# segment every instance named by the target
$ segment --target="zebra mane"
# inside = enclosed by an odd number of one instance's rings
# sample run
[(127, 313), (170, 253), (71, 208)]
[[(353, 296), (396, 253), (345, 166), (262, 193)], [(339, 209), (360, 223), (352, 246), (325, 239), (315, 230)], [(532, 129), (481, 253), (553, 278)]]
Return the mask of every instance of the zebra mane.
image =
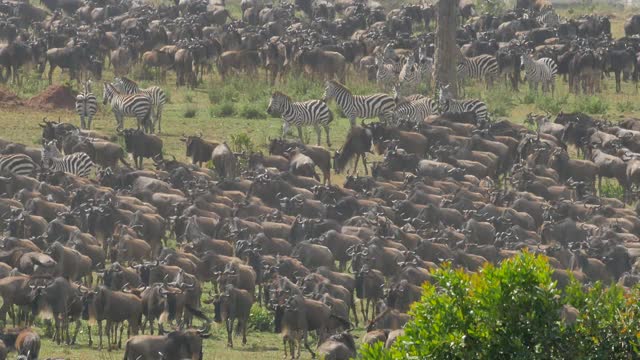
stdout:
[(277, 96), (286, 98), (288, 101), (292, 101), (290, 96), (280, 91), (274, 91), (272, 95), (272, 97), (273, 97)]
[(333, 86), (337, 87), (346, 91), (350, 94), (352, 94), (352, 93), (348, 87), (347, 89), (347, 87), (336, 80), (329, 80), (328, 82), (332, 84)]

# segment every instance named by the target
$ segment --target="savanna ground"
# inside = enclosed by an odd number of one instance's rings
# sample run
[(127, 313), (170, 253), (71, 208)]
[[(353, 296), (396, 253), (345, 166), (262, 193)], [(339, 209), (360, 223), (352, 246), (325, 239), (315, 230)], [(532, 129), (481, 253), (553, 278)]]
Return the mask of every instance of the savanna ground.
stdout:
[[(322, 82), (304, 77), (289, 76), (288, 81), (273, 88), (266, 83), (264, 73), (257, 77), (240, 77), (222, 82), (217, 74), (209, 75), (203, 85), (193, 90), (175, 88), (175, 78), (171, 76), (163, 87), (171, 99), (164, 109), (162, 137), (166, 156), (185, 160), (184, 146), (180, 139), (183, 134), (203, 134), (204, 138), (227, 142), (236, 151), (267, 151), (268, 140), (281, 134), (281, 120), (268, 116), (266, 110), (272, 90), (281, 90), (296, 100), (318, 99), (323, 95), (324, 86)], [(466, 97), (479, 97), (486, 102), (493, 119), (506, 118), (514, 122), (522, 123), (528, 113), (550, 113), (580, 111), (613, 121), (625, 116), (633, 116), (640, 112), (640, 99), (633, 83), (623, 83), (623, 94), (616, 94), (613, 78), (604, 81), (606, 87), (602, 93), (595, 96), (575, 96), (569, 93), (565, 82), (557, 80), (555, 95), (531, 94), (526, 84), (521, 85), (520, 92), (514, 92), (502, 84), (486, 91), (483, 86), (467, 87)], [(213, 325), (212, 338), (204, 342), (204, 359), (281, 359), (283, 354), (281, 338), (273, 333), (250, 330), (248, 344), (242, 347), (238, 338), (235, 342), (236, 348), (226, 348), (226, 333), (223, 326)], [(0, 106), (0, 122), (3, 138), (39, 147), (41, 131), (38, 124), (44, 118), (78, 124), (79, 120), (73, 111), (43, 111), (21, 106), (6, 108)], [(122, 350), (110, 352), (87, 347), (86, 327), (82, 327), (77, 346), (58, 346), (48, 338), (43, 339), (41, 358), (60, 357), (67, 359), (122, 359)], [(632, 11), (618, 7), (581, 4), (570, 8), (558, 10), (563, 16), (572, 17), (587, 14), (610, 15), (612, 22), (612, 30), (615, 38), (623, 35), (623, 22)], [(8, 86), (11, 90), (26, 99), (41, 92), (49, 85), (36, 74), (27, 73), (22, 87)], [(330, 128), (334, 151), (342, 145), (349, 127), (347, 119), (343, 118), (332, 104), (336, 117)], [(115, 128), (114, 116), (103, 104), (94, 122), (95, 129), (112, 134)], [(348, 79), (348, 85), (354, 93), (363, 94), (378, 92), (375, 85), (367, 82), (364, 76), (351, 73)], [(264, 311), (255, 308), (252, 322), (270, 330), (269, 318)], [(228, 6), (236, 18), (240, 18), (239, 1), (229, 1)], [(315, 134), (312, 129), (306, 129), (305, 134), (307, 142), (315, 143)], [(54, 83), (67, 82), (68, 76), (57, 71)], [(609, 186), (607, 196), (622, 195), (617, 186)], [(93, 90), (101, 101), (102, 83), (94, 83)], [(140, 68), (134, 68), (130, 77), (138, 79), (144, 76)], [(113, 77), (108, 68), (105, 72), (105, 81)], [(153, 81), (140, 80), (141, 86), (149, 86)], [(212, 307), (204, 305), (205, 312), (212, 315)], [(340, 184), (342, 177), (334, 176), (334, 182)], [(130, 118), (125, 124), (130, 127), (135, 124)], [(361, 323), (356, 333), (360, 336), (363, 332)], [(323, 133), (322, 145), (327, 145)], [(303, 358), (309, 358), (308, 353), (303, 352)]]

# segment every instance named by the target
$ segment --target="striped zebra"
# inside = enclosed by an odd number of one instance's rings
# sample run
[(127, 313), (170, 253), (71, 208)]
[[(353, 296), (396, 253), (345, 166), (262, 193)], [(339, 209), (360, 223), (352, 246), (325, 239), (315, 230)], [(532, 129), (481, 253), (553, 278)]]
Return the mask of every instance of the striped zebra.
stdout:
[(521, 57), (522, 63), (530, 89), (537, 92), (538, 84), (542, 84), (542, 91), (547, 93), (550, 89), (553, 95), (555, 89), (555, 78), (558, 70), (555, 61), (549, 58), (542, 58), (535, 60), (531, 54), (526, 54)]
[(88, 177), (94, 165), (94, 164), (90, 157), (85, 153), (80, 152), (67, 155), (62, 155), (56, 146), (56, 141), (51, 141), (45, 144), (42, 152), (43, 156), (43, 161), (44, 167), (52, 171), (60, 171), (83, 177)]
[[(83, 85), (83, 91), (76, 96), (75, 106), (76, 112), (80, 117), (81, 127), (83, 129), (91, 129), (92, 121), (94, 117), (98, 110), (98, 102), (96, 97), (91, 91), (91, 80), (86, 80)], [(85, 119), (87, 119), (87, 123), (85, 123)]]
[(375, 64), (377, 68), (376, 75), (376, 82), (379, 88), (388, 91), (397, 81), (400, 70), (400, 65), (396, 60), (396, 55), (391, 44), (388, 44), (383, 51), (375, 57)]
[(478, 124), (486, 122), (488, 119), (488, 111), (485, 103), (478, 99), (456, 100), (451, 98), (447, 91), (448, 85), (439, 90), (438, 106), (441, 113), (460, 113), (471, 112), (475, 114), (475, 119)]
[(323, 101), (334, 99), (344, 115), (348, 118), (352, 127), (356, 126), (356, 118), (360, 118), (364, 119), (378, 117), (382, 120), (391, 120), (395, 106), (395, 102), (393, 98), (386, 94), (358, 95), (353, 95), (348, 88), (336, 81), (331, 80), (326, 82), (325, 92), (323, 97)]
[(147, 95), (151, 100), (152, 107), (153, 129), (157, 126), (158, 132), (161, 132), (161, 121), (163, 108), (167, 101), (165, 93), (163, 89), (157, 86), (152, 86), (147, 88), (141, 89), (136, 82), (125, 77), (114, 78), (114, 84), (119, 91), (126, 94), (139, 94), (139, 93)]
[(277, 91), (272, 94), (267, 111), (270, 114), (279, 114), (283, 121), (283, 131), (282, 138), (289, 132), (290, 126), (296, 126), (300, 140), (303, 141), (302, 132), (302, 126), (313, 126), (317, 135), (317, 145), (321, 144), (321, 131), (320, 127), (324, 128), (327, 139), (327, 146), (331, 147), (329, 129), (329, 125), (333, 119), (333, 115), (326, 103), (319, 100), (313, 100), (302, 102), (293, 102), (290, 97), (283, 93)]
[(418, 71), (420, 75), (421, 82), (426, 83), (427, 89), (431, 89), (431, 81), (433, 77), (433, 65), (434, 63), (432, 58), (428, 57), (427, 52), (427, 48), (422, 46), (419, 50), (418, 61), (417, 68), (418, 66)]
[(413, 53), (407, 59), (401, 70), (399, 74), (398, 81), (398, 87), (393, 89), (401, 95), (411, 94), (415, 93), (418, 89), (421, 82), (421, 74), (417, 65)]
[(401, 121), (406, 121), (415, 124), (422, 122), (426, 117), (439, 113), (438, 104), (430, 98), (426, 97), (424, 97), (417, 99), (399, 103), (394, 114), (394, 122), (397, 126)]
[(110, 103), (113, 112), (116, 118), (117, 124), (117, 130), (122, 130), (125, 117), (135, 117), (137, 120), (138, 129), (144, 128), (147, 132), (152, 131), (153, 125), (151, 121), (151, 116), (152, 108), (151, 99), (146, 94), (121, 94), (113, 84), (105, 82), (103, 88), (103, 105)]
[(0, 155), (0, 174), (6, 173), (10, 173), (16, 175), (23, 175), (28, 176), (33, 175), (34, 171), (38, 167), (36, 163), (28, 156), (24, 154), (12, 154), (8, 155)]
[(485, 54), (470, 58), (462, 57), (462, 61), (457, 66), (457, 74), (460, 81), (467, 79), (485, 79), (487, 88), (492, 85), (494, 81), (498, 78), (499, 72), (499, 68), (498, 63), (495, 57), (490, 55)]
[(561, 20), (559, 16), (554, 10), (550, 9), (550, 10), (546, 11), (537, 17), (536, 16), (536, 21), (541, 25), (539, 26), (550, 28), (555, 28), (559, 27)]

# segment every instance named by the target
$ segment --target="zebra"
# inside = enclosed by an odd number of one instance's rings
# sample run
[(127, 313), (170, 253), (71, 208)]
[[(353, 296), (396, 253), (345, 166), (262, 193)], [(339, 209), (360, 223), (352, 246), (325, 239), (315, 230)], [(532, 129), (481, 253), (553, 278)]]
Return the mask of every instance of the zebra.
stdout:
[(125, 77), (119, 77), (114, 79), (114, 84), (120, 92), (127, 94), (137, 94), (139, 93), (147, 95), (151, 100), (152, 108), (153, 128), (157, 127), (159, 132), (161, 132), (161, 121), (163, 108), (167, 101), (165, 91), (161, 88), (157, 86), (152, 86), (147, 88), (141, 89), (136, 82)]
[(542, 91), (547, 92), (550, 88), (552, 94), (555, 92), (555, 78), (558, 70), (555, 61), (550, 58), (542, 58), (535, 60), (531, 54), (526, 54), (521, 57), (522, 63), (530, 89), (537, 92), (538, 84), (542, 83)]
[(426, 97), (422, 97), (417, 99), (403, 102), (398, 104), (394, 113), (394, 122), (397, 126), (401, 121), (406, 121), (415, 124), (422, 122), (428, 116), (440, 113), (439, 112), (438, 105), (433, 99)]
[(16, 175), (20, 175), (29, 176), (33, 174), (35, 170), (38, 166), (30, 157), (24, 154), (12, 154), (8, 155), (0, 155), (0, 173), (8, 173)]
[(377, 68), (376, 75), (376, 82), (378, 86), (384, 90), (390, 89), (398, 80), (398, 74), (400, 71), (399, 64), (396, 60), (396, 55), (390, 43), (388, 44), (383, 51), (375, 57), (375, 64)]
[(333, 120), (333, 115), (326, 103), (326, 102), (318, 100), (312, 100), (301, 102), (293, 102), (290, 97), (281, 92), (277, 91), (272, 94), (267, 110), (268, 114), (280, 114), (283, 121), (283, 130), (282, 137), (284, 138), (289, 131), (290, 126), (296, 126), (300, 140), (303, 141), (302, 132), (302, 126), (313, 126), (317, 135), (317, 145), (319, 146), (321, 142), (321, 126), (324, 128), (327, 139), (327, 146), (331, 148), (329, 129), (329, 125)]
[(457, 66), (457, 73), (459, 80), (467, 79), (485, 79), (487, 88), (493, 85), (494, 80), (498, 78), (499, 72), (499, 67), (495, 56), (485, 54), (470, 58), (462, 57), (462, 61)]
[(153, 131), (153, 125), (151, 119), (152, 105), (149, 96), (142, 94), (121, 94), (113, 84), (105, 82), (103, 88), (103, 105), (110, 103), (117, 122), (117, 132), (123, 129), (125, 117), (135, 117), (137, 120), (138, 129), (143, 127), (147, 131)]
[(548, 10), (537, 17), (536, 20), (540, 25), (540, 26), (550, 28), (555, 28), (559, 27), (560, 23), (560, 18), (558, 14), (554, 11), (552, 10)]
[(426, 83), (427, 89), (431, 89), (431, 82), (433, 75), (433, 58), (428, 57), (427, 52), (427, 48), (423, 46), (419, 48), (417, 68), (420, 76), (420, 81)]
[(359, 117), (364, 119), (369, 118), (378, 117), (382, 120), (390, 120), (395, 109), (395, 102), (393, 98), (386, 94), (358, 95), (353, 95), (348, 88), (336, 81), (332, 80), (326, 82), (325, 92), (323, 98), (325, 102), (331, 99), (335, 99), (342, 112), (350, 121), (351, 127), (355, 127), (356, 123), (356, 118)]
[[(76, 112), (80, 117), (81, 127), (83, 129), (91, 129), (92, 120), (98, 110), (98, 102), (96, 97), (91, 91), (91, 80), (86, 80), (83, 85), (83, 91), (76, 96), (75, 106)], [(87, 123), (85, 125), (85, 119), (87, 119)]]
[(420, 70), (416, 64), (413, 54), (408, 57), (406, 62), (403, 66), (399, 74), (397, 88), (394, 88), (394, 91), (399, 92), (400, 95), (404, 95), (414, 93), (416, 92), (420, 84), (421, 80), (421, 75)]
[(488, 119), (488, 111), (485, 103), (478, 99), (456, 100), (451, 98), (447, 91), (448, 85), (441, 88), (439, 92), (438, 105), (440, 113), (459, 113), (470, 112), (474, 113), (476, 122), (479, 124), (486, 122)]
[(79, 152), (63, 156), (58, 149), (56, 145), (56, 140), (45, 143), (42, 153), (43, 164), (47, 168), (53, 171), (60, 171), (70, 173), (77, 176), (88, 177), (95, 164), (87, 153)]

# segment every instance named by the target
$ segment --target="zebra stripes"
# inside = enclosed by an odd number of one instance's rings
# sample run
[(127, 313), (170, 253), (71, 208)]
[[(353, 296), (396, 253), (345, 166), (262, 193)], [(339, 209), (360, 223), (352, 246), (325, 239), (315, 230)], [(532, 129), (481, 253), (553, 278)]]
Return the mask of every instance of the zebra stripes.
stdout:
[(555, 79), (557, 72), (557, 65), (551, 58), (543, 58), (535, 60), (531, 54), (522, 55), (522, 62), (530, 89), (537, 91), (538, 87), (538, 84), (542, 84), (542, 91), (547, 93), (550, 89), (553, 95), (555, 89)]
[(110, 103), (113, 112), (117, 122), (117, 130), (122, 130), (125, 117), (135, 117), (137, 120), (138, 129), (144, 128), (147, 132), (152, 131), (151, 115), (152, 109), (151, 99), (146, 94), (123, 94), (119, 92), (113, 84), (105, 82), (103, 88), (103, 105)]
[(299, 138), (303, 142), (302, 131), (302, 126), (313, 126), (317, 135), (317, 145), (321, 144), (321, 131), (320, 127), (324, 128), (327, 139), (327, 145), (331, 147), (329, 129), (329, 125), (333, 119), (333, 115), (325, 102), (318, 100), (313, 100), (302, 102), (293, 102), (290, 97), (280, 92), (276, 91), (271, 96), (267, 112), (271, 114), (279, 113), (283, 121), (283, 129), (282, 138), (288, 133), (290, 126), (297, 127)]
[(559, 27), (561, 21), (559, 16), (555, 11), (551, 10), (550, 10), (543, 13), (536, 18), (536, 21), (543, 27), (551, 28), (555, 28)]
[(448, 85), (446, 87), (439, 89), (438, 108), (439, 106), (440, 113), (461, 113), (470, 112), (474, 113), (476, 122), (481, 123), (488, 121), (488, 111), (485, 103), (478, 99), (456, 100), (446, 94)]
[(398, 78), (398, 89), (394, 89), (401, 95), (413, 94), (417, 91), (421, 81), (421, 74), (417, 65), (416, 64), (413, 54), (408, 57), (406, 62), (403, 66)]
[(388, 91), (397, 81), (400, 70), (400, 64), (395, 59), (396, 55), (390, 43), (385, 48), (383, 52), (375, 57), (375, 64), (377, 68), (376, 75), (376, 81), (379, 88)]
[(114, 84), (121, 93), (130, 94), (143, 94), (148, 96), (151, 100), (152, 107), (153, 129), (157, 127), (159, 132), (161, 132), (161, 121), (163, 108), (167, 101), (165, 93), (163, 89), (157, 86), (152, 86), (147, 88), (141, 89), (136, 82), (125, 77), (114, 78)]
[(94, 165), (94, 164), (88, 154), (79, 152), (63, 156), (56, 147), (55, 141), (51, 141), (46, 143), (43, 150), (43, 162), (45, 167), (52, 171), (60, 171), (70, 173), (77, 176), (88, 177)]
[(474, 57), (469, 58), (463, 57), (461, 62), (457, 66), (457, 75), (460, 80), (467, 79), (484, 79), (487, 83), (487, 87), (491, 86), (496, 78), (497, 79), (499, 72), (498, 62), (494, 56), (484, 54)]
[(343, 113), (349, 120), (352, 128), (356, 125), (356, 118), (361, 118), (365, 119), (369, 118), (378, 117), (382, 120), (391, 120), (392, 114), (395, 108), (395, 102), (393, 98), (385, 94), (359, 95), (353, 95), (350, 90), (335, 80), (327, 81), (323, 101), (327, 101), (331, 99), (335, 99), (337, 104)]
[(438, 106), (436, 102), (430, 98), (424, 97), (418, 99), (405, 102), (398, 104), (394, 116), (394, 122), (397, 124), (402, 121), (407, 121), (415, 124), (423, 121), (428, 116), (433, 115), (438, 113)]
[(0, 155), (0, 174), (7, 173), (18, 175), (23, 175), (28, 176), (33, 174), (37, 166), (33, 160), (28, 156), (24, 154), (13, 154), (9, 155)]
[[(91, 91), (91, 81), (89, 80), (84, 83), (83, 87), (83, 91), (76, 96), (75, 106), (76, 112), (80, 117), (81, 129), (91, 129), (92, 120), (98, 110), (98, 102), (96, 97)], [(85, 119), (87, 119), (87, 123), (85, 123)]]

